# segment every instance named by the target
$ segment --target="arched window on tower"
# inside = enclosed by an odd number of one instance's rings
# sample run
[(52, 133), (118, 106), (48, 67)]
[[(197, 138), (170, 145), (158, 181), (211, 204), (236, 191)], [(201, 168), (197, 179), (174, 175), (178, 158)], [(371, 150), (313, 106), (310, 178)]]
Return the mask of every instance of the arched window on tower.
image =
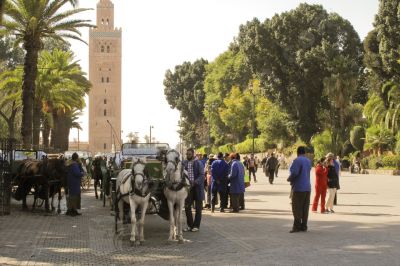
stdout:
[(106, 20), (106, 25), (109, 25), (109, 19)]
[(105, 117), (106, 115), (107, 117), (107, 112), (105, 108), (103, 112)]
[(102, 83), (104, 83), (104, 77), (102, 77), (101, 80)]
[(104, 99), (104, 104), (107, 104), (107, 99)]
[(101, 49), (102, 54), (104, 51), (104, 46), (102, 44)]
[(106, 80), (108, 84), (110, 81), (109, 77), (108, 76)]
[(101, 22), (102, 26), (104, 23), (104, 19), (102, 19)]
[(107, 46), (107, 53), (110, 53), (110, 46)]

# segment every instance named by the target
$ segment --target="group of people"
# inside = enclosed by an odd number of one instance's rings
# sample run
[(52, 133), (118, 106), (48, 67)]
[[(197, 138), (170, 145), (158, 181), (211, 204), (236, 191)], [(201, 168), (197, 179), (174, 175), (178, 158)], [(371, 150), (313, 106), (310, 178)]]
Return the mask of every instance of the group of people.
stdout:
[[(287, 180), (291, 184), (292, 210), (294, 221), (293, 226), (289, 233), (304, 232), (308, 230), (308, 220), (310, 200), (311, 191), (310, 172), (312, 167), (312, 163), (306, 156), (306, 147), (300, 146), (297, 150), (297, 158), (292, 163), (289, 170), (290, 174)], [(334, 213), (333, 207), (334, 199), (336, 195), (336, 190), (340, 188), (339, 183), (339, 179), (340, 163), (334, 159), (334, 153), (328, 153), (325, 157), (319, 160), (315, 168), (316, 174), (316, 178), (315, 187), (316, 191), (312, 207), (312, 211), (316, 212), (317, 210), (319, 200), (321, 197), (321, 213)], [(325, 207), (325, 200), (327, 189), (329, 192), (329, 198)]]
[[(185, 202), (185, 210), (187, 221), (187, 228), (183, 231), (190, 231), (195, 232), (199, 230), (200, 226), (203, 207), (203, 200), (207, 200), (205, 207), (214, 212), (217, 204), (219, 204), (219, 211), (224, 212), (228, 207), (228, 203), (230, 203), (231, 212), (237, 213), (240, 209), (244, 209), (244, 203), (245, 181), (244, 183), (245, 168), (243, 164), (240, 160), (240, 154), (236, 153), (226, 154), (219, 152), (216, 157), (212, 154), (203, 156), (199, 155), (195, 156), (194, 149), (191, 148), (186, 151), (186, 159), (183, 163), (185, 169), (188, 173), (190, 184), (189, 194)], [(193, 203), (195, 206), (195, 216), (193, 220), (192, 209)], [(205, 198), (205, 191), (207, 195)]]

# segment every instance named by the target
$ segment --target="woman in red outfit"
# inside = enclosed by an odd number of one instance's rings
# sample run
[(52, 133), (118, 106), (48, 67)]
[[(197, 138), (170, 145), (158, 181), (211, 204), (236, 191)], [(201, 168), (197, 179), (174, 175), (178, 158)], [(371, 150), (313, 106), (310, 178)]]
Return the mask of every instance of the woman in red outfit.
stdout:
[(328, 169), (325, 164), (325, 158), (321, 158), (318, 162), (315, 168), (316, 176), (315, 187), (315, 191), (316, 191), (312, 207), (312, 212), (317, 212), (317, 209), (320, 196), (321, 198), (321, 213), (325, 213), (325, 201), (327, 190), (327, 181), (328, 181), (327, 177)]

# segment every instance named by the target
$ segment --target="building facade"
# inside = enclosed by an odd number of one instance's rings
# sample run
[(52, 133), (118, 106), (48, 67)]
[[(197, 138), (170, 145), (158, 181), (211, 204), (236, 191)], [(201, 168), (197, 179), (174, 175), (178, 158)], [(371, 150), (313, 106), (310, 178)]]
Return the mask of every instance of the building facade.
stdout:
[(90, 29), (89, 36), (89, 79), (93, 86), (89, 94), (89, 149), (93, 154), (98, 153), (108, 153), (120, 148), (119, 145), (121, 138), (121, 39), (122, 35), (121, 28), (114, 28), (114, 4), (109, 0), (100, 0), (97, 5), (97, 11), (96, 28)]

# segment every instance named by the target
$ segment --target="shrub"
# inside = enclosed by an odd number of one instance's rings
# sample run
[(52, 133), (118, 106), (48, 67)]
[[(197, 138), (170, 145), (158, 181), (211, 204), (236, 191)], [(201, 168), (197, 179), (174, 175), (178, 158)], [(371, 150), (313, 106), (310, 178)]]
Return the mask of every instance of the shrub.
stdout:
[[(246, 139), (246, 140), (242, 142), (235, 145), (234, 146), (234, 150), (239, 153), (252, 153), (253, 149), (253, 141), (252, 139)], [(260, 138), (256, 138), (254, 141), (255, 141), (254, 146), (254, 152), (261, 152), (265, 151), (266, 147), (266, 144), (264, 139)]]
[(400, 156), (398, 155), (387, 155), (382, 157), (382, 163), (384, 167), (386, 167), (400, 169)]
[(314, 153), (316, 158), (321, 158), (325, 156), (328, 153), (332, 151), (332, 149), (331, 132), (329, 130), (325, 130), (325, 131), (319, 134), (313, 136), (311, 140), (311, 144), (313, 145), (314, 149)]
[(363, 159), (362, 160), (362, 167), (365, 168), (373, 169), (377, 169), (381, 167), (383, 167), (382, 158), (378, 156), (376, 156), (372, 155), (367, 157)]
[(229, 143), (218, 147), (218, 150), (223, 153), (230, 153), (235, 151), (235, 148), (233, 144), (231, 143)]
[(354, 126), (350, 133), (350, 142), (354, 148), (355, 147), (357, 150), (362, 151), (363, 151), (363, 149), (365, 141), (365, 129), (361, 126)]

